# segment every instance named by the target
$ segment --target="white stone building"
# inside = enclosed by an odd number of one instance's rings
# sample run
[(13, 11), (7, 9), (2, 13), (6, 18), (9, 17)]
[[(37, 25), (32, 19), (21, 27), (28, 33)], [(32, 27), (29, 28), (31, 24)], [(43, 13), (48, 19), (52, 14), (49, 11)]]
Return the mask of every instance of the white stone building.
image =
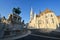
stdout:
[[(33, 10), (31, 8), (30, 17), (30, 21), (28, 27), (30, 29), (44, 29), (48, 30), (46, 29), (50, 30), (54, 30), (58, 28), (59, 26), (59, 21), (57, 17), (54, 12), (48, 9), (47, 9), (44, 11), (38, 14), (39, 15), (34, 14)], [(32, 15), (31, 16), (31, 14), (32, 14)], [(33, 17), (33, 15), (34, 15), (34, 16)]]

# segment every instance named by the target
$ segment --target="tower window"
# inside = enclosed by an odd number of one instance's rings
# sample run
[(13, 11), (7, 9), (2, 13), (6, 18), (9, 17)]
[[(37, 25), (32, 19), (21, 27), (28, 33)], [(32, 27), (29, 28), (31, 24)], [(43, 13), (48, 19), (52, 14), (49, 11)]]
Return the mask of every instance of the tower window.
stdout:
[(50, 16), (53, 17), (53, 15)]
[(50, 17), (48, 16), (50, 15), (46, 14), (45, 18)]
[(30, 22), (31, 24), (31, 21)]
[(48, 17), (46, 16), (45, 16), (46, 18)]
[(54, 23), (54, 20), (52, 18), (52, 23)]
[(39, 21), (39, 24), (41, 24), (41, 21)]
[(47, 25), (48, 24), (48, 20), (46, 20)]

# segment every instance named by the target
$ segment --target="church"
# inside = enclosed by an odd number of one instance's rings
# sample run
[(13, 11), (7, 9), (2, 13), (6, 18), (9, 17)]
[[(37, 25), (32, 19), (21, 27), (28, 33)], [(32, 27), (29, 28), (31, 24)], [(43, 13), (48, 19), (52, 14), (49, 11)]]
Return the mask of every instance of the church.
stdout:
[(31, 7), (30, 15), (30, 19), (28, 24), (28, 28), (31, 29), (38, 29), (45, 30), (43, 29), (51, 31), (53, 30), (57, 30), (55, 29), (59, 28), (60, 21), (58, 20), (60, 20), (60, 16), (56, 16), (54, 12), (48, 9), (44, 10), (44, 11), (39, 13), (38, 15), (34, 13), (33, 9)]

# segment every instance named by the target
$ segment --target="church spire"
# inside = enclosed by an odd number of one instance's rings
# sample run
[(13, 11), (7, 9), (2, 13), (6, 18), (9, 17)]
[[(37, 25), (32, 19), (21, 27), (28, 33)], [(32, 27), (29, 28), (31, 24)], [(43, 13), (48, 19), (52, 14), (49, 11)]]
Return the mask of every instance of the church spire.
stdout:
[(30, 14), (30, 22), (34, 17), (34, 13), (32, 8), (31, 7)]
[(34, 20), (36, 20), (36, 12), (34, 15)]

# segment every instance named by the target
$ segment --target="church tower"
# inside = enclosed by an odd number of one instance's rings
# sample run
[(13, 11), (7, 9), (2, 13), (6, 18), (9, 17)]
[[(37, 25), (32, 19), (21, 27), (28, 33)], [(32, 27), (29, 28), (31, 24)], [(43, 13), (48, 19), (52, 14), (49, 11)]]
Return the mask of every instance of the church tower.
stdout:
[(34, 13), (32, 8), (31, 7), (30, 16), (30, 22), (34, 17)]
[(36, 20), (36, 12), (34, 15), (34, 20)]

